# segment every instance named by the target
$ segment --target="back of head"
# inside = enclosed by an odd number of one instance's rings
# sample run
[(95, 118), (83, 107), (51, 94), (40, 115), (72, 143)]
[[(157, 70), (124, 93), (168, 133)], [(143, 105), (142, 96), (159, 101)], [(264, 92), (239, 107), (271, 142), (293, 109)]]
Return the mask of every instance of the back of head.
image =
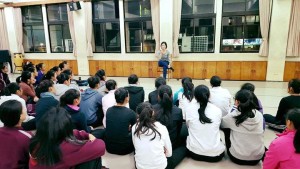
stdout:
[(173, 104), (172, 99), (172, 90), (170, 86), (167, 85), (163, 85), (158, 88), (159, 103), (158, 103), (160, 106), (160, 110), (157, 111), (157, 117), (162, 124), (168, 127), (170, 126), (171, 122), (171, 117)]
[(31, 62), (29, 62), (24, 65), (23, 66), (23, 71), (29, 71), (34, 72), (31, 70), (36, 68), (35, 67), (33, 63)]
[(183, 86), (184, 82), (189, 81), (192, 83), (192, 79), (189, 77), (186, 77), (182, 78), (181, 83)]
[(56, 72), (61, 70), (62, 69), (58, 66), (54, 66), (54, 67), (50, 69), (53, 70)]
[(22, 76), (20, 76), (16, 79), (17, 83), (19, 83), (23, 82), (27, 84), (29, 79), (31, 78), (32, 74), (32, 72), (28, 71), (23, 71), (21, 75)]
[(4, 126), (9, 127), (13, 127), (17, 125), (19, 123), (22, 112), (22, 105), (19, 101), (15, 100), (8, 100), (1, 104), (0, 109), (0, 119), (4, 124)]
[(107, 81), (106, 82), (105, 84), (108, 91), (113, 90), (115, 90), (117, 85), (116, 81), (111, 79)]
[(105, 75), (106, 77), (105, 72), (103, 69), (101, 69), (97, 71), (95, 75), (96, 76), (99, 78), (101, 79), (99, 80), (105, 81)]
[(65, 66), (64, 62), (62, 62), (57, 66), (62, 70), (64, 70), (64, 64)]
[(40, 97), (41, 92), (42, 93), (49, 92), (51, 86), (52, 88), (54, 84), (53, 81), (49, 80), (43, 80), (43, 82), (42, 80), (38, 86), (37, 85), (36, 91), (37, 97), (41, 98)]
[(69, 105), (73, 105), (75, 99), (79, 99), (80, 97), (80, 92), (78, 90), (74, 89), (70, 89), (66, 91), (60, 98), (60, 106), (65, 107), (63, 106)]
[(300, 109), (298, 109), (294, 108), (296, 109), (291, 109), (287, 114), (287, 115), (286, 119), (290, 121), (293, 125), (296, 131), (296, 133), (293, 141), (294, 147), (296, 151), (294, 151), (298, 154), (300, 154)]
[(43, 80), (51, 80), (53, 76), (54, 78), (56, 73), (54, 70), (50, 70), (44, 75)]
[(293, 89), (293, 93), (296, 94), (300, 94), (300, 79), (293, 79), (289, 81), (288, 86), (289, 90), (291, 87)]
[(73, 74), (71, 69), (66, 69), (61, 72), (64, 73), (70, 76), (74, 75)]
[(205, 114), (205, 110), (207, 106), (209, 100), (210, 94), (209, 88), (206, 86), (204, 85), (200, 85), (196, 87), (194, 92), (194, 96), (197, 101), (200, 105), (200, 108), (198, 109), (199, 119), (202, 124), (208, 123), (212, 123), (211, 119), (206, 116)]
[(128, 83), (131, 84), (137, 84), (138, 80), (138, 78), (136, 74), (131, 74), (128, 78)]
[(157, 89), (162, 85), (166, 85), (166, 80), (162, 77), (158, 77), (157, 79), (156, 77), (155, 84), (156, 89)]
[(252, 92), (256, 91), (255, 90), (255, 86), (251, 83), (246, 83), (241, 86), (241, 90), (248, 90)]
[(89, 77), (87, 81), (88, 81), (89, 87), (93, 89), (100, 83), (100, 79), (96, 76), (91, 76), (93, 77)]
[(115, 96), (115, 99), (117, 103), (122, 104), (124, 103), (126, 98), (130, 96), (129, 95), (128, 91), (124, 88), (119, 88), (114, 92)]
[(10, 96), (12, 94), (16, 94), (19, 89), (20, 91), (20, 86), (16, 83), (15, 82), (8, 84), (4, 89), (4, 95), (6, 96)]
[(212, 87), (217, 87), (221, 85), (221, 78), (218, 76), (212, 76), (210, 80), (210, 83)]
[(64, 84), (64, 82), (69, 80), (70, 79), (69, 75), (65, 74), (66, 73), (61, 73), (61, 74), (57, 76), (57, 82), (60, 84)]
[(194, 85), (189, 79), (185, 79), (182, 85), (184, 90), (183, 96), (184, 95), (189, 101), (193, 101), (192, 100), (194, 97)]
[(152, 108), (152, 105), (148, 102), (143, 102), (139, 104), (136, 109), (136, 112), (138, 115), (141, 114), (141, 113), (144, 108), (148, 107)]

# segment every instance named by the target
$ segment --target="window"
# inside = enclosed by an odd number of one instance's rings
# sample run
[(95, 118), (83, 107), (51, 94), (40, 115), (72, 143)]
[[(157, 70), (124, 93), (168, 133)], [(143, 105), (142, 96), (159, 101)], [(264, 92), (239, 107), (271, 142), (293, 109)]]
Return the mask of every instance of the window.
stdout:
[(95, 46), (95, 52), (116, 52), (120, 53), (121, 51), (120, 33), (119, 12), (119, 1), (117, 0), (100, 0), (102, 1), (97, 1), (93, 2), (93, 19)]
[(153, 34), (153, 30), (151, 18), (151, 9), (150, 0), (126, 0), (124, 1), (125, 21), (125, 26), (126, 52), (134, 52), (139, 53), (137, 52), (150, 53), (155, 52), (155, 42)]
[(29, 6), (25, 7), (21, 8), (22, 13), (23, 37), (23, 41), (24, 51), (27, 52), (46, 52), (46, 48), (45, 37), (43, 22), (42, 11), (41, 6)]
[(215, 27), (215, 14), (214, 12), (215, 0), (182, 0), (182, 12), (181, 17), (180, 32), (178, 41), (179, 49), (181, 53), (187, 52), (188, 53), (199, 53), (214, 52)]
[(223, 6), (222, 29), (221, 52), (258, 52), (262, 42), (260, 30), (259, 6), (259, 0), (223, 0)]
[(50, 40), (51, 52), (57, 53), (72, 52), (73, 50), (73, 45), (70, 33), (68, 21), (67, 8), (67, 4), (53, 4), (51, 5), (47, 5), (48, 23)]

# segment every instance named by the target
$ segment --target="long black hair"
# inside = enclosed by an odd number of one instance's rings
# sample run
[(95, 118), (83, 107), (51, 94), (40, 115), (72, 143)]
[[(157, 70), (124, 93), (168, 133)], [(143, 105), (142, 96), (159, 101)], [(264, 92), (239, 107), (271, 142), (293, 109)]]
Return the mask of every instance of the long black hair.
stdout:
[(101, 69), (97, 71), (95, 75), (96, 76), (100, 78), (100, 80), (105, 81), (105, 73), (104, 69)]
[(54, 70), (50, 70), (43, 76), (43, 80), (52, 80), (52, 77), (55, 77), (56, 72)]
[(69, 104), (69, 105), (73, 105), (74, 100), (80, 98), (80, 92), (78, 90), (74, 89), (70, 89), (66, 91), (60, 98), (60, 106), (64, 107), (65, 106)]
[(212, 120), (205, 115), (205, 110), (207, 106), (209, 100), (210, 94), (209, 88), (207, 86), (203, 85), (200, 85), (196, 87), (194, 92), (195, 98), (200, 105), (200, 108), (198, 109), (199, 119), (202, 124), (208, 123), (212, 123)]
[(42, 70), (42, 68), (44, 64), (45, 63), (40, 63), (36, 65), (36, 70), (38, 71)]
[[(151, 105), (147, 104), (148, 105), (141, 105), (143, 108), (141, 112), (137, 121), (135, 131), (134, 133), (139, 139), (142, 134), (149, 135), (150, 135), (154, 133), (154, 137), (150, 139), (151, 141), (155, 139), (157, 134), (161, 137), (161, 134), (156, 129), (154, 123), (155, 121), (153, 117), (153, 113), (154, 111)], [(147, 103), (143, 103), (141, 104), (145, 104)]]
[(18, 90), (21, 90), (19, 85), (16, 83), (14, 82), (9, 84), (4, 88), (4, 92), (3, 90), (5, 96), (11, 96), (11, 94), (16, 94)]
[(248, 90), (252, 92), (253, 96), (253, 101), (256, 105), (256, 109), (258, 110), (263, 109), (258, 106), (260, 105), (257, 97), (254, 92), (255, 90), (255, 86), (251, 83), (246, 83), (241, 86), (241, 90)]
[(38, 96), (40, 99), (40, 94), (45, 92), (49, 92), (49, 88), (54, 86), (54, 85), (53, 81), (49, 80), (44, 80), (37, 86), (36, 91), (37, 98)]
[(13, 127), (17, 125), (19, 123), (21, 114), (22, 114), (22, 105), (19, 101), (15, 100), (8, 100), (1, 104), (0, 109), (0, 119), (4, 124), (4, 126), (9, 127)]
[(191, 78), (187, 77), (188, 78), (184, 78), (182, 85), (184, 90), (183, 95), (184, 96), (190, 101), (192, 101), (192, 100), (194, 97), (194, 85), (191, 80)]
[(57, 107), (49, 109), (41, 119), (40, 123), (38, 123), (37, 127), (36, 134), (31, 140), (29, 148), (30, 153), (32, 157), (36, 160), (38, 164), (47, 166), (51, 166), (61, 161), (62, 157), (62, 153), (60, 148), (60, 144), (65, 140), (71, 143), (75, 144), (80, 145), (85, 143), (85, 141), (81, 141), (76, 139), (73, 134), (73, 126), (72, 121), (70, 116), (65, 109)]
[(241, 113), (240, 115), (233, 117), (237, 120), (236, 121), (235, 123), (237, 127), (238, 126), (242, 123), (247, 119), (249, 118), (253, 118), (255, 116), (254, 112), (257, 107), (253, 100), (253, 95), (251, 91), (247, 90), (241, 90), (237, 92), (235, 96), (235, 100), (239, 101), (239, 104), (237, 108)]
[(287, 115), (286, 119), (291, 121), (293, 124), (296, 131), (294, 138), (293, 143), (295, 150), (296, 153), (299, 154), (300, 154), (300, 109), (294, 108), (296, 109), (291, 109), (287, 114)]
[(170, 127), (172, 119), (171, 118), (173, 104), (172, 101), (172, 90), (170, 86), (166, 85), (163, 85), (158, 88), (159, 103), (158, 104), (160, 105), (160, 109), (158, 110), (157, 111), (156, 119), (168, 128), (169, 127)]
[(19, 83), (23, 82), (27, 84), (28, 84), (28, 80), (31, 79), (32, 73), (34, 72), (27, 71), (23, 71), (21, 75), (22, 76), (17, 77), (16, 82)]

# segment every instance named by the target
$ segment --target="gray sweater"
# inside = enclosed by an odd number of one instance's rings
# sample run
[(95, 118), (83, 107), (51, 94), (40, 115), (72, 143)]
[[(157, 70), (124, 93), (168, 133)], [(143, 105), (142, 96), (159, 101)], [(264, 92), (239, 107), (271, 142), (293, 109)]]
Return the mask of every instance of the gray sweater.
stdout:
[(231, 130), (230, 136), (231, 146), (229, 149), (230, 153), (236, 158), (240, 159), (241, 160), (259, 160), (261, 159), (263, 155), (265, 150), (264, 147), (264, 139), (263, 120), (263, 116), (260, 112), (256, 111), (255, 113), (255, 117), (246, 119), (245, 121), (238, 126), (237, 127), (235, 123), (236, 119), (234, 117), (240, 114), (241, 113), (237, 110), (232, 111), (234, 112), (229, 113), (225, 116), (222, 119), (221, 127), (224, 128), (230, 128)]

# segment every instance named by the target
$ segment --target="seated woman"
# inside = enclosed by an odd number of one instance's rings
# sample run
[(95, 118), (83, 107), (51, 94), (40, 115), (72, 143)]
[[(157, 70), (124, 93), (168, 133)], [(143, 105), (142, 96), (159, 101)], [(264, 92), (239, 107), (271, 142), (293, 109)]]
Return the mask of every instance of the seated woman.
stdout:
[(272, 129), (279, 131), (283, 131), (285, 128), (285, 121), (287, 112), (291, 109), (296, 108), (300, 108), (300, 79), (293, 79), (289, 81), (288, 86), (288, 93), (291, 95), (283, 98), (282, 98), (279, 104), (276, 116), (275, 117), (269, 114), (264, 114), (264, 117), (267, 125)]
[(51, 80), (55, 85), (57, 82), (57, 76), (55, 71), (54, 70), (50, 70), (44, 75), (43, 80)]
[(101, 156), (103, 156), (105, 152), (105, 145), (103, 141), (99, 139), (96, 139), (93, 135), (89, 134), (84, 131), (73, 130), (73, 127), (71, 117), (66, 111), (65, 109), (57, 107), (59, 108), (52, 108), (42, 117), (41, 121), (37, 127), (36, 135), (32, 138), (29, 147), (30, 155), (29, 167), (32, 169), (41, 169), (48, 168), (46, 169), (66, 168), (97, 169), (101, 168)]
[(194, 97), (194, 85), (190, 79), (191, 78), (185, 78), (182, 85), (183, 87), (183, 92), (179, 92), (178, 94), (179, 104), (178, 108), (179, 107), (182, 111), (184, 121), (186, 118), (186, 109), (193, 104), (198, 104)]
[(233, 109), (233, 111), (222, 118), (221, 126), (224, 130), (226, 146), (228, 155), (233, 162), (240, 165), (254, 165), (258, 164), (263, 157), (265, 152), (264, 141), (263, 116), (261, 112), (256, 111), (256, 105), (253, 100), (253, 95), (251, 91), (245, 90), (241, 90), (236, 93), (235, 98), (235, 106), (237, 106), (237, 109)]
[(167, 128), (163, 125), (153, 119), (154, 111), (150, 104), (149, 106), (145, 105), (137, 106), (142, 108), (137, 122), (132, 128), (132, 138), (135, 149), (135, 157), (136, 165), (137, 169), (142, 169), (153, 168), (162, 169), (167, 167), (167, 158), (165, 157), (170, 157), (172, 154), (172, 147)]
[(33, 84), (34, 85), (36, 80), (35, 79), (34, 73), (29, 71), (23, 71), (21, 75), (16, 80), (23, 92), (21, 96), (20, 97), (24, 99), (27, 104), (30, 102), (33, 103), (33, 101), (36, 102), (38, 101), (38, 96), (37, 98), (34, 88)]
[(97, 71), (95, 75), (97, 77), (100, 79), (100, 83), (99, 83), (100, 85), (98, 89), (98, 92), (103, 96), (105, 95), (107, 91), (106, 90), (106, 84), (105, 86), (106, 82), (106, 75), (104, 70), (102, 69), (101, 69)]
[(224, 156), (225, 148), (224, 144), (221, 141), (219, 128), (220, 128), (221, 121), (222, 117), (222, 113), (221, 109), (214, 105), (209, 102), (210, 92), (208, 87), (204, 85), (200, 85), (195, 88), (194, 96), (198, 104), (192, 104), (186, 108), (186, 123), (188, 128), (187, 147), (189, 154), (193, 159), (198, 161), (215, 162), (221, 161)]
[(161, 50), (156, 53), (156, 56), (160, 58), (159, 62), (158, 63), (159, 67), (162, 67), (163, 69), (163, 76), (166, 80), (167, 70), (167, 69), (171, 69), (173, 72), (174, 70), (171, 66), (170, 53), (167, 49), (167, 44), (166, 42), (162, 42), (161, 45)]
[(278, 134), (278, 138), (275, 139), (271, 144), (268, 151), (267, 150), (266, 156), (263, 163), (263, 168), (266, 169), (293, 169), (300, 168), (300, 161), (299, 163), (300, 155), (300, 109), (293, 109), (288, 112), (288, 113), (286, 117), (286, 129), (284, 133), (280, 134)]
[(0, 63), (0, 69), (1, 67), (0, 72), (0, 77), (1, 83), (4, 83), (0, 85), (3, 85), (1, 86), (2, 88), (1, 90), (6, 86), (11, 83), (10, 82), (8, 75), (8, 65), (5, 63)]
[(44, 63), (40, 63), (36, 65), (36, 69), (38, 74), (35, 78), (36, 78), (36, 84), (38, 84), (42, 81), (45, 71), (46, 65)]
[(149, 103), (152, 105), (154, 105), (158, 103), (158, 88), (162, 85), (166, 85), (166, 80), (162, 77), (157, 77), (155, 81), (155, 88), (157, 89), (149, 93), (148, 98)]
[(3, 103), (0, 107), (0, 120), (4, 123), (4, 127), (0, 127), (0, 138), (1, 142), (0, 147), (1, 152), (0, 155), (0, 168), (3, 169), (28, 169), (29, 153), (29, 145), (31, 134), (26, 132), (21, 129), (21, 123), (25, 120), (26, 116), (25, 109), (22, 108), (22, 104), (16, 100), (10, 100)]

